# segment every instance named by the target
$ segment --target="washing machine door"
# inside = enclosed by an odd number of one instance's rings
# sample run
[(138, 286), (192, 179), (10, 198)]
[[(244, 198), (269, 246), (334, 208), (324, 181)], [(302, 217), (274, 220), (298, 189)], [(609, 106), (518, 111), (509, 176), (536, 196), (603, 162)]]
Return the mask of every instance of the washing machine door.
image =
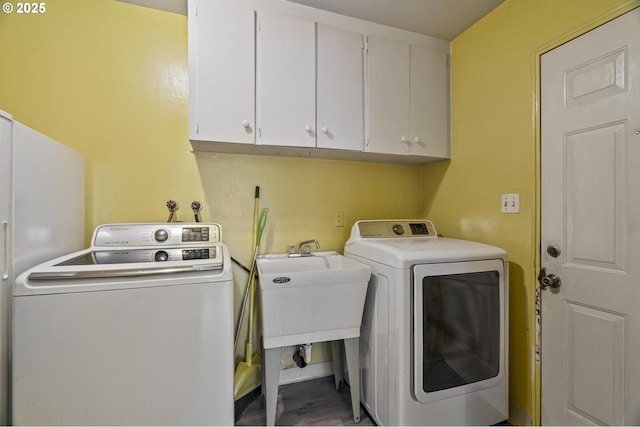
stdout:
[(474, 391), (493, 386), (502, 380), (505, 373), (506, 320), (505, 275), (502, 259), (464, 262), (417, 265), (413, 267), (413, 363), (413, 390), (415, 399), (424, 403)]

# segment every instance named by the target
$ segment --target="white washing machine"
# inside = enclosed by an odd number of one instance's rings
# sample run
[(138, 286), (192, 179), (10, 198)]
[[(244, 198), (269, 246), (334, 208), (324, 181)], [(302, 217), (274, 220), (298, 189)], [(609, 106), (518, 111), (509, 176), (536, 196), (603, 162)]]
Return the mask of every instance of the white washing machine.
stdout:
[(363, 404), (378, 425), (491, 425), (508, 419), (508, 264), (506, 252), (499, 248), (474, 242), (438, 237), (432, 222), (421, 220), (395, 220), (357, 221), (343, 251), (346, 256), (371, 266), (372, 275), (367, 294), (360, 335), (361, 396)]
[(13, 292), (13, 425), (234, 425), (233, 383), (233, 282), (229, 252), (222, 242), (220, 225), (211, 223), (159, 223), (155, 224), (114, 224), (100, 226), (94, 231), (91, 248), (55, 259), (27, 271), (17, 279)]

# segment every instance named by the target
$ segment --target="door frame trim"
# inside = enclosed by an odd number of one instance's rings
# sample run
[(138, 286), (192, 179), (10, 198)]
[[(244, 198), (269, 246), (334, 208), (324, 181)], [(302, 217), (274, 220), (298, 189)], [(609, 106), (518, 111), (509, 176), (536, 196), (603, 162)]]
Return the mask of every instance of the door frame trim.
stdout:
[(548, 43), (541, 46), (533, 52), (532, 64), (533, 72), (532, 120), (535, 142), (535, 208), (534, 216), (535, 220), (535, 241), (533, 281), (535, 288), (534, 306), (532, 311), (534, 318), (530, 324), (535, 325), (535, 346), (533, 350), (534, 376), (532, 395), (533, 404), (532, 425), (540, 426), (542, 417), (541, 410), (541, 317), (540, 313), (541, 303), (540, 287), (537, 278), (537, 273), (541, 267), (541, 159), (541, 56), (546, 53), (632, 10), (640, 7), (640, 2), (636, 0), (629, 0)]

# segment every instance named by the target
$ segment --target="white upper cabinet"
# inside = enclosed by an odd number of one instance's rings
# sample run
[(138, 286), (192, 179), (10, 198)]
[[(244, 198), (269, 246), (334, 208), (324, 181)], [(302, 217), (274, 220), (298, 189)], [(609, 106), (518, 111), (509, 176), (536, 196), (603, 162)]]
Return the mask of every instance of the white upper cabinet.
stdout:
[(417, 164), (450, 158), (449, 129), (449, 42), (323, 11), (283, 0), (189, 0), (189, 135), (193, 151), (212, 151)]
[(267, 145), (336, 149), (362, 151), (364, 138), (363, 85), (363, 39), (361, 34), (347, 30), (319, 24), (309, 20), (267, 13), (258, 13), (256, 92), (258, 144)]
[(449, 98), (448, 57), (446, 53), (424, 47), (378, 37), (368, 37), (369, 152), (449, 158)]
[(410, 111), (410, 48), (409, 44), (377, 37), (368, 38), (368, 92), (369, 142), (368, 151), (377, 153), (398, 154), (404, 155), (409, 154), (410, 123), (409, 119)]
[(412, 45), (410, 49), (411, 58), (410, 93), (410, 154), (414, 155), (450, 158), (449, 129), (449, 72), (448, 55), (443, 52), (419, 46)]
[(256, 85), (256, 119), (258, 131), (257, 143), (264, 145), (307, 147), (315, 147), (316, 143), (315, 78), (315, 23), (308, 20), (267, 13), (258, 13)]
[(362, 151), (364, 143), (364, 110), (363, 77), (364, 73), (363, 56), (363, 35), (349, 30), (318, 24), (317, 31), (317, 148), (325, 148)]
[(216, 0), (212, 1), (189, 2), (189, 136), (191, 140), (218, 141), (255, 144), (255, 62), (254, 58), (255, 44), (255, 14), (254, 9), (235, 1)]

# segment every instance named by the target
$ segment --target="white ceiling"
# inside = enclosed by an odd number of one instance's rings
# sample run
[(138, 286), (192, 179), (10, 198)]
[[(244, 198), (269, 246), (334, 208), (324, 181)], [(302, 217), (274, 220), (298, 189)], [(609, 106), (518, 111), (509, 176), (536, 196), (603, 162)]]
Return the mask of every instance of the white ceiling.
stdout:
[(116, 0), (123, 2), (137, 5), (151, 8), (163, 10), (174, 13), (185, 15), (187, 15), (187, 0)]
[(452, 40), (504, 1), (505, 0), (287, 0), (289, 1), (365, 20), (447, 40)]
[[(468, 28), (505, 0), (287, 0), (289, 1), (321, 9), (356, 18), (427, 35), (447, 40), (451, 40)], [(187, 11), (186, 0), (118, 0), (124, 2), (186, 15)]]

